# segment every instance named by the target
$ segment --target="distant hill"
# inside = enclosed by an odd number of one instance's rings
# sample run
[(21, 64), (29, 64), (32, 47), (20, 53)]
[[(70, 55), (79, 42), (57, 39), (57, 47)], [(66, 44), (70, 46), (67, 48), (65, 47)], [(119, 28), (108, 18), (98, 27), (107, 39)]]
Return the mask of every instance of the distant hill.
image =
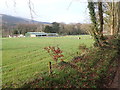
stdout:
[(44, 24), (52, 24), (48, 22), (42, 22), (29, 19), (25, 18), (17, 17), (3, 14), (0, 14), (0, 15), (2, 18), (2, 23), (9, 24), (29, 24), (33, 23), (33, 22), (37, 24), (37, 23)]

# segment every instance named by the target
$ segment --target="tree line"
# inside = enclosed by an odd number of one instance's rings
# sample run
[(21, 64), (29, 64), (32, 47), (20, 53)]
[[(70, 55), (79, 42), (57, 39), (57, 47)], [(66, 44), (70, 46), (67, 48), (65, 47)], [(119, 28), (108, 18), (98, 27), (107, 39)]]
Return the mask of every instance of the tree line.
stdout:
[(91, 24), (87, 24), (73, 23), (69, 24), (61, 23), (54, 22), (50, 24), (15, 24), (11, 25), (5, 24), (2, 25), (3, 32), (2, 33), (3, 37), (6, 37), (10, 35), (17, 35), (21, 34), (25, 35), (25, 33), (30, 32), (39, 32), (54, 33), (58, 33), (60, 35), (78, 35), (85, 34), (89, 34), (89, 31)]

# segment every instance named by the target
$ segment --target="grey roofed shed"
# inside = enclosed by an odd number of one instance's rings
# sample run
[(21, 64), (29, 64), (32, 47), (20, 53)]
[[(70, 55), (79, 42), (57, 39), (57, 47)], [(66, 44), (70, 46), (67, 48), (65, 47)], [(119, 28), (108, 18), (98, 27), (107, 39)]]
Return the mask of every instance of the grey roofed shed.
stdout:
[(24, 35), (27, 37), (34, 37), (47, 36), (58, 36), (58, 34), (56, 33), (51, 33), (39, 32), (28, 32)]
[(26, 35), (27, 37), (31, 37), (31, 35), (35, 35), (36, 37), (43, 36), (47, 36), (49, 34), (42, 32), (27, 32)]
[(58, 36), (58, 34), (56, 33), (47, 33), (49, 37), (50, 36)]

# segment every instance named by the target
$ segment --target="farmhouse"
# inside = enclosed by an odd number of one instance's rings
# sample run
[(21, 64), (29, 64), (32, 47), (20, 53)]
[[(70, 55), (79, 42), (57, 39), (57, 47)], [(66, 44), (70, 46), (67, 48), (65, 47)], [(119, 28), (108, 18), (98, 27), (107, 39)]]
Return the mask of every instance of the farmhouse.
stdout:
[(48, 36), (58, 36), (58, 34), (56, 33), (51, 33), (39, 32), (28, 32), (24, 35), (27, 37), (35, 37)]

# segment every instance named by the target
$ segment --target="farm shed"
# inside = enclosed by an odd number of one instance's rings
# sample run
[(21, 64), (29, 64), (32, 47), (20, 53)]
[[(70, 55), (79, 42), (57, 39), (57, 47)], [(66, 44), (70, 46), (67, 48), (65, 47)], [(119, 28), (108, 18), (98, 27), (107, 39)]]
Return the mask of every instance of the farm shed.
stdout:
[(27, 37), (35, 37), (48, 36), (57, 36), (59, 34), (55, 33), (51, 33), (39, 32), (28, 32), (24, 35)]
[(58, 36), (58, 34), (56, 33), (47, 33), (47, 36)]

